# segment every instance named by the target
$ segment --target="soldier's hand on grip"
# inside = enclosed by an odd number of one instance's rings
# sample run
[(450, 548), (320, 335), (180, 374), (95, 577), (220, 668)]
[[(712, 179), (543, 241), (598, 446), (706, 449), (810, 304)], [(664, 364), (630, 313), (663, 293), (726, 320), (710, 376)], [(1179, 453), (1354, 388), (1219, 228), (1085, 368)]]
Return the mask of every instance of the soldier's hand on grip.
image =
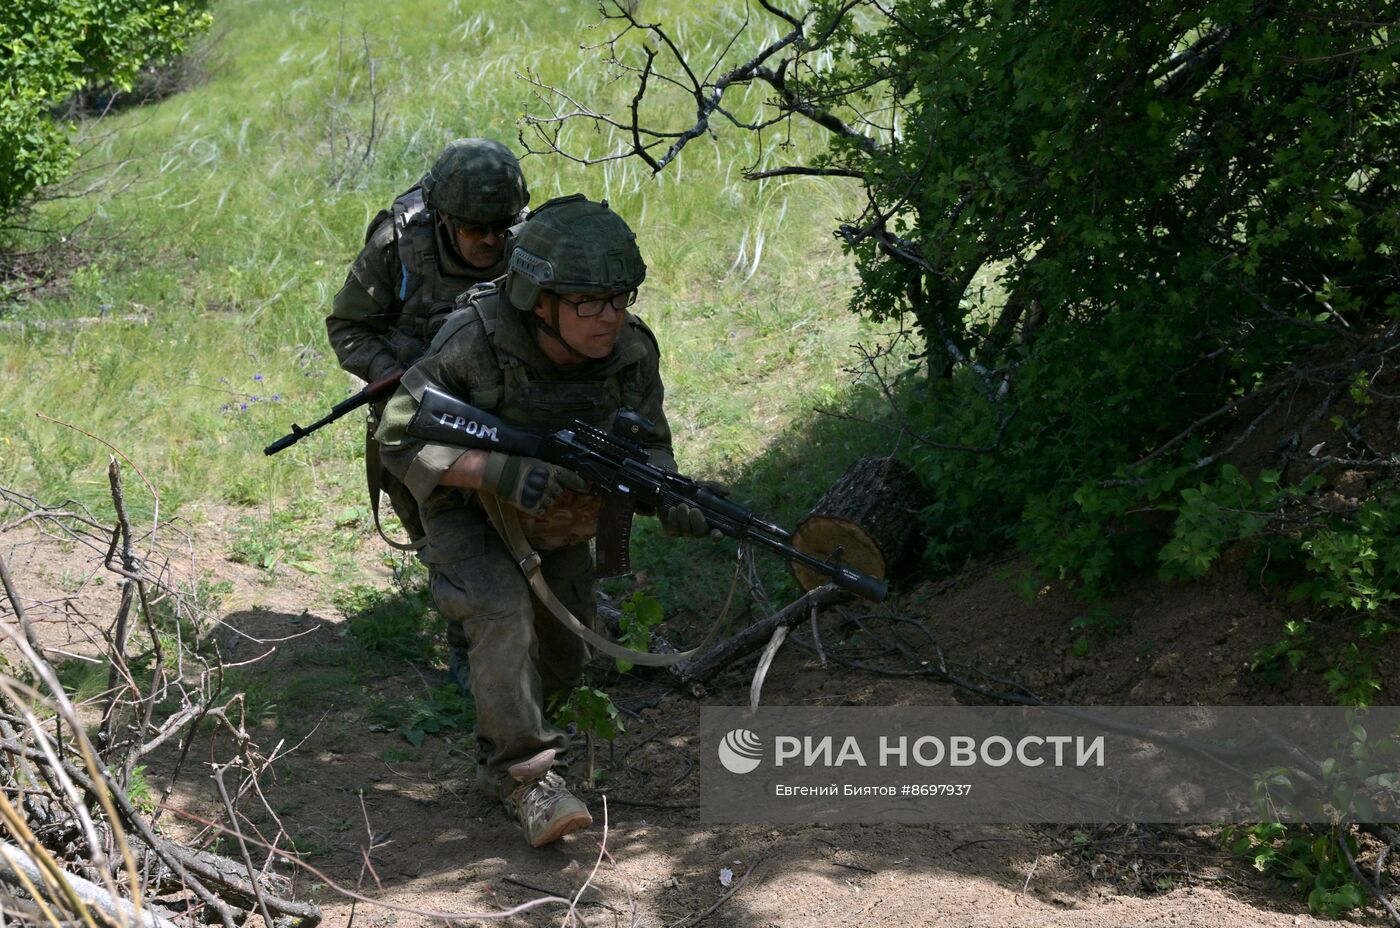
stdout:
[(568, 469), (533, 458), (491, 452), (488, 458), (482, 483), (482, 489), (492, 493), (511, 505), (528, 513), (540, 514), (547, 510), (567, 488), (580, 493), (588, 492), (587, 483), (579, 475)]

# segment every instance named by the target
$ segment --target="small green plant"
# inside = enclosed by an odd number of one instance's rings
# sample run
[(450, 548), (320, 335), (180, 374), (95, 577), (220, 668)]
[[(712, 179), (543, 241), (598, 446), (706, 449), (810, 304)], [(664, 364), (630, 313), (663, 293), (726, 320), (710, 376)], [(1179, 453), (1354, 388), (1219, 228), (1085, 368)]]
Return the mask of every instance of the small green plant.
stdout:
[(1285, 638), (1257, 650), (1250, 666), (1251, 672), (1258, 674), (1273, 685), (1281, 684), (1289, 673), (1300, 669), (1304, 661), (1315, 649), (1315, 642), (1312, 635), (1307, 632), (1309, 625), (1308, 620), (1290, 620), (1285, 623)]
[[(1311, 911), (1329, 917), (1340, 917), (1364, 904), (1366, 894), (1347, 857), (1356, 858), (1357, 848), (1348, 820), (1378, 821), (1381, 809), (1394, 810), (1400, 802), (1400, 745), (1393, 732), (1387, 737), (1375, 737), (1368, 730), (1364, 710), (1349, 711), (1349, 726), (1336, 741), (1334, 754), (1321, 762), (1322, 793), (1295, 784), (1292, 772), (1280, 767), (1257, 775), (1253, 787), (1255, 807), (1271, 819), (1260, 823), (1225, 827), (1221, 836), (1233, 853), (1250, 861), (1256, 869), (1294, 885), (1306, 898)], [(1332, 825), (1288, 824), (1276, 819), (1333, 820)]]
[(1302, 543), (1310, 578), (1295, 588), (1292, 595), (1296, 598), (1308, 598), (1322, 605), (1348, 610), (1363, 616), (1360, 631), (1364, 637), (1382, 637), (1398, 627), (1390, 610), (1400, 597), (1400, 503), (1390, 482), (1375, 486), (1375, 497), (1364, 505), (1353, 519), (1323, 528)]
[(1071, 623), (1071, 630), (1078, 633), (1072, 644), (1072, 651), (1075, 657), (1086, 657), (1091, 650), (1094, 641), (1107, 640), (1126, 630), (1128, 626), (1126, 619), (1115, 613), (1103, 603), (1095, 603), (1084, 613), (1076, 617)]
[(585, 683), (575, 688), (557, 704), (551, 715), (553, 723), (561, 727), (573, 724), (582, 732), (590, 733), (608, 741), (614, 740), (617, 735), (625, 731), (618, 709), (608, 694)]
[(1337, 843), (1341, 840), (1349, 841), (1353, 857), (1356, 852), (1353, 838), (1335, 825), (1319, 829), (1274, 822), (1227, 827), (1222, 835), (1234, 854), (1252, 862), (1255, 869), (1295, 885), (1306, 897), (1309, 908), (1314, 913), (1334, 918), (1339, 917), (1363, 905), (1366, 893), (1357, 882)]
[(149, 781), (145, 778), (146, 765), (137, 765), (132, 770), (131, 775), (126, 785), (127, 797), (136, 808), (148, 814), (154, 811), (155, 801), (154, 794)]
[(397, 562), (393, 588), (386, 590), (365, 584), (356, 584), (337, 590), (332, 597), (334, 605), (346, 617), (349, 634), (368, 651), (416, 662), (429, 663), (435, 660), (439, 649), (434, 633), (435, 612), (431, 608), (431, 595), (426, 582), (426, 571), (416, 562)]
[(595, 736), (611, 742), (621, 733), (626, 732), (618, 708), (607, 693), (590, 685), (586, 681), (551, 705), (551, 720), (560, 727), (573, 725), (586, 736), (587, 750), (587, 783), (592, 788), (601, 774), (596, 763)]
[(253, 517), (242, 517), (235, 527), (228, 557), (236, 563), (248, 564), (275, 575), (279, 565), (285, 563), (303, 572), (312, 574), (321, 572), (314, 562), (314, 552), (308, 547), (307, 528), (299, 523), (303, 521), (293, 510), (279, 510), (267, 518)]
[(415, 749), (422, 746), (428, 735), (469, 732), (475, 722), (475, 705), (471, 697), (460, 693), (454, 684), (448, 683), (435, 688), (424, 698), (378, 699), (372, 703), (369, 712), (370, 730), (382, 732), (397, 732)]
[[(649, 648), (652, 631), (664, 622), (665, 616), (664, 610), (660, 602), (639, 590), (621, 604), (620, 636), (619, 640), (623, 647), (646, 652)], [(618, 658), (615, 664), (619, 672), (625, 673), (631, 670), (634, 664)]]

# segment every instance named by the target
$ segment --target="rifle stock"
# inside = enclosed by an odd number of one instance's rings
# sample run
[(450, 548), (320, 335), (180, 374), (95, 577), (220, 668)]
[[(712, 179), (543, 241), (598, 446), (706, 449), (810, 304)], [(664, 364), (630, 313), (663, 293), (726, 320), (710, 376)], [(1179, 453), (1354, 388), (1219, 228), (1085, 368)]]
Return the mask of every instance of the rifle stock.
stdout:
[[(757, 544), (827, 576), (837, 586), (876, 602), (887, 595), (887, 583), (833, 559), (821, 560), (790, 545), (791, 534), (736, 503), (719, 496), (691, 478), (650, 465), (646, 449), (635, 439), (646, 432), (646, 420), (628, 411), (619, 414), (619, 427), (610, 434), (583, 423), (547, 435), (521, 429), (430, 386), (424, 392), (417, 412), (407, 430), (409, 435), (430, 441), (535, 458), (573, 470), (605, 494), (615, 498), (628, 512), (638, 507), (659, 513), (682, 501), (701, 510), (709, 527), (727, 536)], [(606, 560), (617, 561), (618, 553), (608, 550)], [(602, 553), (605, 545), (600, 537), (599, 549)], [(625, 551), (620, 559), (625, 568)]]

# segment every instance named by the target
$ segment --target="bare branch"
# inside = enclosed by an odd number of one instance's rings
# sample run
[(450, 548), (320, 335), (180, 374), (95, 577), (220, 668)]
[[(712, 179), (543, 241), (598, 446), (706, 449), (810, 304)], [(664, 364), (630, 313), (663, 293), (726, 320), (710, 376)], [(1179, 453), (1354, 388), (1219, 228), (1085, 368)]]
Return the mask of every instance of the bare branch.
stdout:
[[(714, 76), (750, 24), (747, 15), (701, 76), (669, 31), (659, 23), (645, 23), (637, 19), (632, 6), (617, 0), (603, 6), (603, 18), (627, 24), (606, 43), (609, 64), (621, 72), (637, 75), (637, 88), (630, 102), (630, 118), (626, 123), (584, 105), (570, 95), (527, 74), (524, 78), (539, 89), (548, 115), (528, 114), (521, 120), (520, 140), (529, 152), (557, 154), (578, 163), (593, 164), (637, 156), (655, 173), (664, 169), (692, 141), (711, 131), (712, 120), (718, 116), (741, 128), (756, 129), (800, 115), (857, 142), (863, 150), (878, 151), (878, 143), (827, 110), (804, 98), (787, 76), (789, 66), (804, 52), (829, 40), (850, 12), (863, 0), (850, 0), (834, 14), (820, 35), (811, 39), (802, 20), (765, 1), (759, 5), (792, 28), (757, 51), (749, 60)], [(656, 82), (675, 88), (692, 100), (695, 116), (691, 125), (674, 130), (644, 124), (641, 108), (649, 88)], [(625, 146), (604, 156), (585, 156), (560, 145), (559, 127), (578, 118), (626, 136)], [(765, 83), (777, 91), (777, 116), (757, 122), (740, 118), (722, 106), (727, 89), (757, 81)], [(643, 45), (644, 60), (641, 66), (625, 64), (617, 49), (618, 40), (635, 30), (648, 36)], [(669, 75), (656, 67), (660, 48), (679, 72)], [(545, 149), (531, 147), (523, 129), (529, 126)], [(671, 140), (664, 153), (654, 154), (657, 140)], [(568, 104), (563, 112), (549, 103), (555, 97)]]
[(865, 176), (863, 172), (844, 168), (823, 168), (794, 165), (771, 169), (745, 172), (743, 176), (749, 180), (755, 180), (783, 176), (847, 177), (854, 178), (861, 178)]

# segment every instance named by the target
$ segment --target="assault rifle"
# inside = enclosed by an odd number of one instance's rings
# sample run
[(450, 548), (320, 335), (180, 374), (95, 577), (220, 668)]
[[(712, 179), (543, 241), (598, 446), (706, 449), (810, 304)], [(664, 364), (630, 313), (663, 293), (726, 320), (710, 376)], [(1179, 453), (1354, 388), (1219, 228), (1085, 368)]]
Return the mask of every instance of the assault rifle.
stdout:
[(650, 464), (642, 442), (652, 434), (652, 423), (630, 409), (619, 412), (611, 433), (580, 422), (549, 435), (512, 427), (502, 420), (438, 390), (427, 387), (407, 433), (421, 439), (475, 449), (532, 457), (572, 470), (605, 494), (596, 544), (599, 576), (617, 576), (629, 572), (629, 543), (632, 514), (639, 507), (658, 513), (681, 502), (699, 508), (711, 530), (764, 547), (830, 578), (835, 585), (877, 602), (886, 598), (887, 583), (839, 562), (839, 552), (828, 559), (817, 558), (791, 545), (791, 533), (754, 515), (751, 511), (720, 496), (694, 480)]
[(271, 456), (294, 444), (304, 437), (337, 420), (352, 411), (377, 400), (391, 396), (397, 387), (404, 373), (400, 368), (369, 384), (358, 393), (335, 405), (329, 414), (304, 429), (293, 422), (290, 433), (275, 441), (264, 449), (265, 455)]

